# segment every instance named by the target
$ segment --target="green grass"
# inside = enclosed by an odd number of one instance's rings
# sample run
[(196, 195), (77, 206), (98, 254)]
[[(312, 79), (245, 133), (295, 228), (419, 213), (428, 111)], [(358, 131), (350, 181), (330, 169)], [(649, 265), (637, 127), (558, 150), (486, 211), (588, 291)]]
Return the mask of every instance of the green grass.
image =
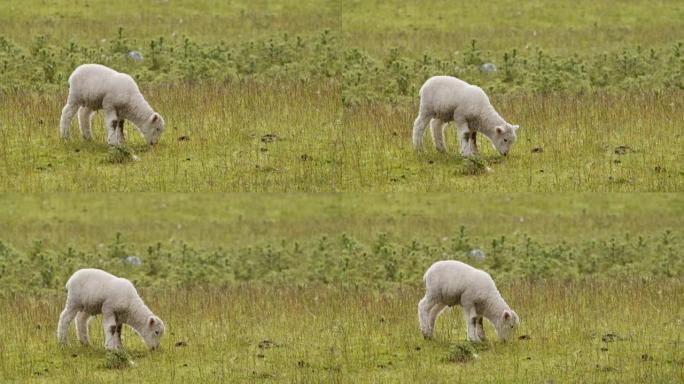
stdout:
[(342, 0), (342, 30), (350, 44), (378, 54), (385, 54), (388, 47), (399, 47), (418, 57), (427, 52), (445, 52), (464, 51), (473, 39), (480, 41), (486, 49), (498, 52), (508, 51), (513, 47), (532, 50), (535, 46), (554, 53), (600, 52), (626, 46), (661, 47), (681, 38), (682, 25), (680, 21), (684, 16), (684, 4), (675, 0), (663, 1), (656, 4), (643, 1), (554, 1), (536, 0), (523, 3), (503, 0), (484, 3), (474, 0), (460, 1), (456, 3), (438, 0), (418, 1), (374, 1)]
[(659, 235), (663, 230), (681, 228), (684, 223), (684, 198), (679, 194), (533, 194), (529, 193), (485, 194), (320, 194), (177, 194), (173, 193), (87, 194), (0, 194), (0, 239), (22, 250), (29, 250), (38, 239), (49, 249), (65, 249), (70, 246), (79, 249), (95, 250), (113, 241), (119, 231), (125, 242), (145, 248), (159, 241), (183, 241), (195, 247), (241, 246), (285, 240), (290, 241), (308, 241), (326, 236), (335, 237), (344, 234), (366, 243), (376, 240), (377, 236), (384, 233), (392, 241), (414, 239), (432, 242), (457, 236), (462, 225), (466, 227), (468, 236), (488, 242), (492, 238), (528, 235), (542, 242), (557, 243), (563, 241), (618, 238), (627, 233), (648, 236)]
[[(388, 382), (547, 382), (680, 382), (684, 377), (681, 327), (684, 290), (681, 280), (562, 283), (557, 282), (517, 283), (500, 286), (502, 293), (521, 317), (520, 334), (530, 338), (507, 343), (489, 342), (477, 348), (478, 358), (465, 362), (454, 361), (453, 348), (464, 345), (465, 331), (460, 310), (447, 311), (438, 319), (435, 340), (424, 341), (417, 326), (416, 305), (423, 293), (422, 289), (405, 287), (382, 292), (338, 289), (334, 287), (276, 288), (249, 285), (223, 289), (199, 290), (142, 290), (145, 299), (167, 324), (167, 334), (159, 351), (147, 352), (139, 339), (129, 328), (124, 330), (124, 341), (136, 366), (119, 369), (106, 368), (111, 359), (105, 354), (100, 320), (90, 322), (92, 346), (87, 348), (79, 346), (72, 327), (69, 347), (59, 348), (55, 341), (55, 324), (62, 306), (63, 294), (38, 297), (22, 295), (0, 299), (4, 311), (0, 312), (2, 346), (0, 350), (0, 375), (11, 382), (71, 382), (87, 377), (90, 382), (185, 382), (199, 379), (205, 382)], [(617, 335), (614, 341), (601, 341), (608, 333)], [(492, 327), (485, 324), (490, 339), (495, 339)]]
[[(63, 104), (66, 96), (58, 94), (40, 95), (30, 94), (10, 98), (3, 106), (5, 115), (0, 160), (1, 189), (7, 191), (204, 191), (320, 190), (330, 187), (330, 169), (325, 165), (335, 157), (329, 143), (317, 136), (331, 130), (339, 110), (337, 85), (329, 81), (313, 87), (280, 85), (275, 88), (253, 84), (198, 87), (165, 87), (145, 90), (148, 100), (164, 117), (167, 123), (163, 141), (153, 151), (147, 148), (138, 132), (128, 123), (127, 136), (131, 150), (141, 161), (120, 163), (108, 150), (100, 112), (95, 120), (93, 130), (94, 140), (88, 143), (82, 139), (75, 121), (72, 127), (72, 140), (61, 142), (58, 132), (59, 109), (53, 106)], [(277, 136), (273, 142), (264, 143), (264, 137), (269, 134)], [(7, 127), (22, 130), (22, 135), (12, 135)], [(310, 98), (317, 98), (316, 108), (310, 108)], [(32, 110), (29, 118), (25, 113), (26, 107)]]
[[(491, 382), (675, 382), (682, 379), (684, 357), (680, 349), (684, 266), (681, 255), (683, 204), (680, 194), (484, 194), (480, 195), (428, 194), (413, 196), (409, 194), (141, 194), (4, 194), (0, 201), (0, 307), (0, 377), (9, 382), (68, 382), (85, 377), (94, 382), (183, 382), (199, 379), (208, 382), (441, 382), (481, 380)], [(494, 276), (504, 297), (523, 319), (519, 334), (530, 338), (505, 344), (492, 342), (476, 347), (477, 357), (461, 362), (459, 351), (468, 350), (461, 313), (449, 310), (439, 319), (435, 341), (423, 340), (417, 325), (416, 306), (423, 293), (421, 275), (431, 262), (445, 258), (464, 259), (467, 251), (477, 246), (488, 255), (480, 266)], [(166, 321), (168, 332), (160, 351), (148, 352), (130, 328), (123, 331), (127, 354), (115, 356), (104, 353), (101, 320), (90, 322), (92, 347), (78, 346), (72, 329), (68, 348), (60, 348), (55, 341), (55, 327), (64, 299), (64, 283), (73, 269), (97, 266), (132, 279), (151, 308)], [(121, 260), (132, 253), (143, 260), (139, 268), (127, 266)], [(606, 334), (617, 334), (616, 341), (601, 341)], [(124, 360), (128, 355), (135, 364), (127, 368)], [(492, 327), (486, 325), (490, 339), (495, 339)]]
[[(181, 192), (278, 191), (377, 191), (681, 191), (683, 184), (681, 119), (684, 60), (680, 20), (684, 9), (679, 2), (625, 2), (618, 5), (601, 2), (531, 2), (521, 5), (499, 0), (475, 7), (471, 4), (339, 2), (172, 2), (144, 2), (136, 8), (125, 2), (102, 3), (84, 2), (68, 7), (59, 2), (1, 5), (0, 12), (9, 22), (0, 26), (0, 95), (0, 190), (22, 192), (73, 191), (177, 191)], [(58, 138), (57, 124), (66, 93), (66, 80), (76, 64), (97, 61), (134, 75), (151, 104), (164, 115), (168, 128), (156, 150), (148, 152), (132, 126), (128, 125), (129, 149), (142, 160), (135, 163), (111, 154), (104, 142), (101, 117), (95, 122), (96, 141), (85, 144), (73, 122), (74, 139), (64, 144)], [(443, 156), (430, 149), (417, 156), (411, 147), (411, 131), (418, 104), (417, 90), (428, 76), (448, 73), (484, 87), (505, 119), (522, 126), (520, 139), (507, 159), (495, 155), (484, 138), (479, 141), (484, 158), (471, 162), (458, 156), (453, 135), (448, 138), (451, 151)], [(494, 75), (481, 72), (478, 65), (489, 60), (500, 68)], [(140, 50), (146, 59), (139, 64), (125, 57), (129, 50)], [(614, 153), (619, 146), (629, 146), (626, 154)], [(263, 143), (268, 134), (276, 134), (276, 141)]]
[(217, 0), (145, 1), (137, 2), (96, 0), (69, 2), (61, 1), (28, 0), (21, 3), (7, 2), (0, 3), (0, 18), (4, 21), (0, 27), (0, 35), (8, 35), (20, 42), (29, 43), (38, 35), (46, 35), (55, 41), (66, 42), (70, 40), (86, 42), (90, 44), (100, 44), (116, 35), (119, 27), (124, 27), (126, 31), (144, 41), (149, 41), (160, 36), (181, 39), (185, 36), (212, 42), (231, 42), (272, 36), (273, 31), (296, 33), (311, 33), (326, 29), (339, 28), (339, 7), (336, 1), (318, 0), (292, 1), (233, 1), (229, 2)]

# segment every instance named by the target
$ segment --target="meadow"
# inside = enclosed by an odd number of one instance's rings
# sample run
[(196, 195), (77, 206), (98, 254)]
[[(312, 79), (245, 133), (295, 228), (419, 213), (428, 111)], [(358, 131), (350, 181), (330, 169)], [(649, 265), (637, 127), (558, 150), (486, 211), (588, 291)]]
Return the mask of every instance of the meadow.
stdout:
[[(681, 191), (684, 172), (680, 162), (684, 140), (681, 117), (684, 64), (681, 19), (684, 11), (680, 2), (662, 2), (656, 8), (648, 2), (627, 2), (620, 7), (597, 2), (562, 3), (529, 2), (513, 11), (507, 2), (493, 2), (482, 8), (463, 1), (432, 18), (430, 10), (441, 6), (438, 1), (420, 5), (402, 2), (393, 5), (365, 2), (259, 2), (252, 7), (242, 2), (169, 2), (142, 13), (129, 5), (96, 1), (61, 7), (59, 1), (32, 13), (39, 3), (29, 3), (21, 9), (11, 2), (0, 5), (0, 40), (0, 190), (22, 192), (59, 191), (205, 191), (294, 191), (298, 192), (365, 191)], [(160, 145), (150, 151), (129, 123), (127, 148), (110, 148), (105, 144), (101, 116), (96, 119), (94, 142), (84, 142), (73, 122), (73, 139), (64, 143), (58, 138), (57, 125), (67, 91), (66, 80), (73, 69), (82, 62), (99, 62), (135, 76), (148, 100), (164, 116), (168, 127)], [(410, 135), (418, 104), (418, 89), (425, 79), (436, 74), (450, 74), (483, 87), (505, 119), (522, 126), (519, 139), (508, 159), (496, 155), (486, 140), (480, 140), (481, 158), (463, 159), (458, 154), (453, 129), (447, 134), (449, 153), (443, 156), (430, 147), (418, 154), (412, 149)], [(494, 63), (499, 70), (491, 74), (480, 70), (483, 63)], [(145, 59), (136, 62), (127, 55), (138, 51)]]
[[(522, 382), (539, 381), (571, 382), (679, 381), (684, 375), (684, 356), (681, 351), (682, 303), (682, 197), (678, 194), (505, 194), (497, 202), (486, 196), (472, 196), (470, 204), (454, 201), (447, 193), (415, 198), (407, 194), (310, 195), (298, 194), (145, 194), (88, 194), (2, 195), (0, 208), (0, 280), (0, 336), (0, 377), (9, 382), (66, 382), (85, 377), (91, 382), (144, 381), (182, 382), (199, 379), (209, 382), (362, 382), (453, 381)], [(92, 348), (78, 346), (72, 329), (70, 346), (58, 347), (54, 338), (56, 323), (65, 295), (63, 284), (74, 269), (86, 266), (103, 268), (131, 279), (152, 308), (166, 321), (169, 331), (160, 351), (148, 352), (130, 329), (124, 330), (125, 353), (107, 354), (102, 347), (101, 320), (91, 321)], [(416, 305), (423, 293), (421, 275), (430, 263), (443, 258), (466, 260), (491, 273), (507, 301), (521, 316), (520, 340), (504, 344), (495, 342), (494, 329), (487, 325), (490, 342), (473, 346), (465, 342), (464, 324), (459, 310), (448, 311), (439, 320), (435, 341), (423, 340), (417, 326)], [(466, 256), (473, 249), (482, 249), (486, 256), (480, 263)], [(139, 268), (124, 261), (131, 255), (141, 258)]]

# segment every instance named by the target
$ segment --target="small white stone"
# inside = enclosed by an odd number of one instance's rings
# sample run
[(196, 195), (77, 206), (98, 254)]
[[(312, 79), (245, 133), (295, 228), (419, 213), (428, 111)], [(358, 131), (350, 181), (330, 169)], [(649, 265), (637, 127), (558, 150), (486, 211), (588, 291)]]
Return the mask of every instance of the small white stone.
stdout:
[(125, 260), (130, 265), (136, 267), (141, 265), (141, 260), (136, 256), (130, 255), (132, 256), (127, 256)]

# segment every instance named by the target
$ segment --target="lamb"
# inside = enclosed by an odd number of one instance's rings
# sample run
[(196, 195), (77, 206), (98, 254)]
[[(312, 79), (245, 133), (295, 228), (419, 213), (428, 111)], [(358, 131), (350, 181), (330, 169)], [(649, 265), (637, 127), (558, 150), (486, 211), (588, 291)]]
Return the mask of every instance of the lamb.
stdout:
[(117, 277), (102, 270), (96, 269), (80, 269), (71, 276), (66, 285), (68, 291), (66, 305), (60, 316), (57, 334), (59, 343), (66, 344), (69, 325), (75, 317), (78, 337), (83, 345), (89, 345), (88, 328), (88, 322), (91, 316), (102, 314), (105, 337), (105, 348), (109, 350), (121, 348), (121, 332), (123, 324), (128, 324), (139, 334), (147, 346), (151, 349), (155, 349), (160, 345), (160, 341), (166, 330), (163, 321), (152, 313), (139, 296), (134, 286), (129, 280)]
[(463, 307), (465, 320), (467, 325), (467, 339), (472, 342), (479, 342), (485, 339), (483, 324), (483, 316), (492, 322), (500, 339), (505, 341), (513, 337), (519, 324), (519, 317), (506, 303), (501, 296), (489, 274), (459, 261), (449, 260), (435, 262), (426, 272), (424, 276), (427, 292), (418, 305), (418, 314), (421, 330), (425, 338), (432, 338), (436, 319), (445, 307), (459, 305)]
[(124, 118), (130, 120), (139, 130), (147, 144), (156, 146), (164, 128), (164, 122), (160, 114), (156, 113), (145, 100), (133, 78), (126, 74), (120, 73), (102, 65), (94, 64), (84, 64), (75, 69), (69, 78), (69, 91), (67, 102), (62, 111), (60, 123), (60, 130), (62, 139), (68, 139), (70, 134), (70, 125), (75, 113), (78, 112), (78, 119), (83, 137), (87, 140), (92, 140), (91, 126), (93, 117), (97, 110), (103, 109), (105, 125), (108, 131), (108, 145), (120, 145), (126, 142), (123, 130), (124, 124)]
[(420, 89), (420, 103), (419, 114), (414, 123), (413, 130), (413, 145), (416, 150), (421, 149), (424, 131), (429, 121), (434, 145), (439, 152), (447, 152), (444, 135), (448, 121), (455, 121), (457, 134), (459, 138), (461, 155), (467, 157), (477, 155), (477, 131), (483, 134), (488, 138), (499, 153), (506, 156), (516, 140), (516, 132), (520, 126), (507, 123), (494, 109), (484, 91), (480, 88), (454, 77), (446, 76), (437, 76), (429, 78)]

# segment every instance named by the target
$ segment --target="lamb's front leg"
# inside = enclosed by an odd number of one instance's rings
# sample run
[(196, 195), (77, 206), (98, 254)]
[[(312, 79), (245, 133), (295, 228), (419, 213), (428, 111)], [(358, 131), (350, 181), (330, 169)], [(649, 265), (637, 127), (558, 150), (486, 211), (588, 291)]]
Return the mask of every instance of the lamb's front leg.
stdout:
[(470, 141), (471, 136), (468, 124), (466, 120), (462, 118), (456, 118), (455, 122), (457, 126), (457, 135), (460, 143), (460, 147), (461, 155), (465, 157), (472, 156)]
[(473, 155), (478, 155), (479, 153), (477, 146), (477, 131), (470, 131), (470, 139), (469, 143), (470, 149), (470, 153)]
[(476, 334), (478, 338), (481, 342), (485, 340), (485, 335), (483, 325), (483, 318), (484, 317), (480, 316), (477, 318), (476, 329)]
[(107, 129), (108, 135), (108, 144), (114, 146), (122, 144), (120, 141), (120, 137), (118, 133), (118, 118), (115, 109), (105, 109), (104, 114), (105, 120), (105, 125)]
[(118, 327), (115, 315), (110, 312), (105, 312), (103, 309), (103, 326), (105, 338), (105, 349), (110, 350), (116, 349), (121, 347), (120, 343), (120, 339), (117, 335), (117, 331)]
[(474, 305), (470, 304), (465, 304), (467, 305), (463, 305), (464, 313), (464, 319), (467, 325), (467, 337), (470, 342), (478, 342), (480, 341), (477, 334), (477, 319), (478, 317)]
[(124, 133), (124, 119), (120, 119), (118, 122), (117, 134), (119, 135), (119, 142), (123, 144), (123, 143), (127, 142), (126, 141)]

